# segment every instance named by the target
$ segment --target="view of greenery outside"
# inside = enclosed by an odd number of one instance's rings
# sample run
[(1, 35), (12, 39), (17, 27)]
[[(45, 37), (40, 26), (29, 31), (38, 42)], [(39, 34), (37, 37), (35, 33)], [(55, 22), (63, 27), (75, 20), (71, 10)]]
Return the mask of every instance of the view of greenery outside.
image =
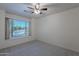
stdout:
[(28, 34), (27, 29), (29, 29), (29, 22), (22, 20), (14, 20), (16, 19), (12, 20), (12, 32), (11, 30), (12, 34), (12, 37), (25, 36), (26, 34), (27, 32)]

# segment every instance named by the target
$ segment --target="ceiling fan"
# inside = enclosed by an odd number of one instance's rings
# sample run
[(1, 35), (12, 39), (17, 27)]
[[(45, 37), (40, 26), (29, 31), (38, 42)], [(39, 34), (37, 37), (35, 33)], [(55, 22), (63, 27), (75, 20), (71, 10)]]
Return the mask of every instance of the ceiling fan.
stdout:
[[(31, 13), (40, 14), (44, 13), (43, 12), (43, 11), (47, 11), (47, 8), (40, 8), (40, 3), (37, 3), (32, 6), (34, 7), (26, 7), (33, 10)], [(27, 10), (24, 10), (24, 12), (27, 12)]]

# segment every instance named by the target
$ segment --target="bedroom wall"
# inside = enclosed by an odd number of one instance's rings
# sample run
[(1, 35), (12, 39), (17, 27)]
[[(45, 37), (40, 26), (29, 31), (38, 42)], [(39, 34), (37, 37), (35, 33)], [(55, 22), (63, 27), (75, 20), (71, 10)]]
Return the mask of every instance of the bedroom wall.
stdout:
[[(5, 11), (0, 10), (0, 49), (12, 46), (15, 46), (13, 45), (24, 43), (29, 41), (34, 40), (34, 20), (32, 18), (28, 18), (16, 15), (12, 14), (5, 13)], [(11, 18), (24, 19), (29, 21), (29, 19), (32, 23), (32, 28), (31, 26), (32, 32), (32, 36), (27, 37), (27, 36), (23, 38), (11, 39), (5, 40), (5, 16), (11, 17)]]
[(59, 13), (54, 14), (41, 18), (40, 18), (36, 20), (38, 22), (36, 23), (37, 27), (36, 26), (37, 30), (36, 36), (37, 34), (36, 39), (37, 39), (48, 43), (56, 45), (67, 49), (73, 50), (79, 52), (79, 7), (77, 8), (76, 8), (69, 10)]

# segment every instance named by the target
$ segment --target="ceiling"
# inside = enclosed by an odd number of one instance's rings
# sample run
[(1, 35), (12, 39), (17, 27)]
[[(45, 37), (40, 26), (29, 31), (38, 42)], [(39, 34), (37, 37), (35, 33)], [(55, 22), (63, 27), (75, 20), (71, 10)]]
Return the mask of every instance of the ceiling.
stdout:
[[(33, 11), (30, 9), (26, 7), (30, 6), (34, 6), (33, 5), (32, 3), (0, 3), (0, 9), (3, 10), (4, 10), (8, 13), (10, 13), (23, 16), (28, 17), (38, 18), (41, 17), (46, 16), (52, 14), (58, 13), (64, 11), (74, 8), (79, 7), (79, 4), (77, 3), (40, 3), (41, 7), (41, 8), (46, 7), (48, 8), (48, 10), (43, 12), (43, 14), (40, 14), (38, 15), (30, 13)], [(24, 10), (27, 10), (27, 12), (24, 12)]]

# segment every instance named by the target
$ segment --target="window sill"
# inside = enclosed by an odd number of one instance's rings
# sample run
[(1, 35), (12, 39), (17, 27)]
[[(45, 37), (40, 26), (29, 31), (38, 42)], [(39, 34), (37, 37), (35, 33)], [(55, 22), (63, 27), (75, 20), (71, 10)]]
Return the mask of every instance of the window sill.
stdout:
[(29, 38), (31, 36), (24, 36), (20, 37), (16, 37), (10, 38), (12, 40), (22, 39), (25, 38)]

